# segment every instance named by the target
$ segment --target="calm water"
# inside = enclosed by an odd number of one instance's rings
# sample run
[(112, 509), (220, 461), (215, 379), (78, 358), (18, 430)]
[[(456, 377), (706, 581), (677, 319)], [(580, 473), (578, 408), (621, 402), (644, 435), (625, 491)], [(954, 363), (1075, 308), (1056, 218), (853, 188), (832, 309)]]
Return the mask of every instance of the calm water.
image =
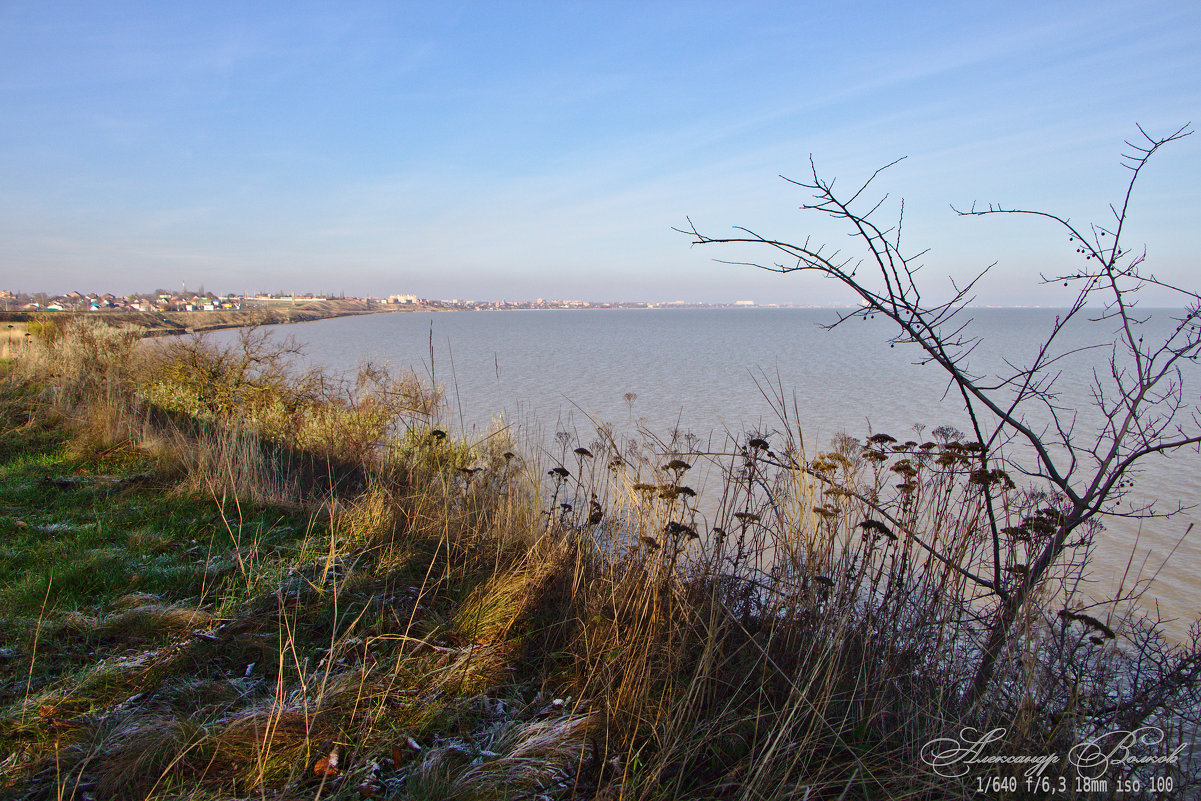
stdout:
[[(891, 329), (885, 320), (849, 320), (831, 333), (819, 326), (837, 319), (833, 311), (769, 309), (643, 310), (420, 313), (379, 314), (276, 327), (272, 332), (296, 336), (311, 362), (336, 370), (351, 370), (366, 359), (430, 375), (431, 326), (434, 376), (447, 390), (452, 419), (468, 432), (487, 433), (497, 415), (518, 426), (525, 442), (539, 442), (551, 450), (553, 433), (566, 429), (587, 445), (598, 421), (621, 426), (639, 425), (663, 437), (676, 427), (698, 434), (702, 442), (780, 429), (779, 418), (764, 393), (782, 390), (791, 408), (794, 402), (810, 454), (841, 432), (861, 437), (875, 431), (918, 440), (912, 426), (949, 424), (968, 431), (965, 417), (937, 366), (916, 366), (917, 351), (887, 344)], [(1027, 361), (1055, 318), (1052, 310), (973, 310), (974, 329), (982, 340), (968, 362), (975, 373), (997, 370), (1002, 360)], [(1199, 513), (1195, 510), (1164, 521), (1110, 521), (1094, 570), (1100, 584), (1125, 568), (1130, 547), (1138, 538), (1147, 573), (1153, 572)], [(1201, 584), (1192, 569), (1201, 563), (1200, 525), (1161, 571), (1151, 594), (1165, 616), (1183, 619), (1171, 630), (1180, 635), (1197, 610), (1193, 599)], [(1152, 460), (1135, 487), (1143, 498), (1155, 497), (1165, 507), (1201, 503), (1201, 457), (1190, 452)], [(1095, 351), (1064, 361), (1058, 386), (1064, 406), (1080, 408), (1080, 421), (1096, 420), (1088, 402), (1092, 367), (1104, 365), (1107, 351)], [(1189, 397), (1195, 401), (1201, 372), (1193, 366)], [(1068, 342), (1083, 343), (1091, 332), (1082, 326)], [(236, 335), (222, 331), (216, 338), (229, 341)], [(1090, 336), (1109, 332), (1109, 323)]]

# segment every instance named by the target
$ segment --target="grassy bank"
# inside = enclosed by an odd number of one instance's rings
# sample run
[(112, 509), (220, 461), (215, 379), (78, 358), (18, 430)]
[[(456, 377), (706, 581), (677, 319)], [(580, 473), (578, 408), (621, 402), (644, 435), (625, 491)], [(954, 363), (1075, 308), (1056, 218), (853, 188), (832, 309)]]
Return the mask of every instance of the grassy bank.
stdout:
[[(183, 338), (159, 348), (134, 348), (137, 334), (80, 324), (36, 341), (19, 361), (6, 363), (0, 410), (0, 587), (0, 792), (18, 797), (309, 798), (953, 798), (1039, 795), (1011, 763), (934, 769), (929, 742), (1000, 728), (989, 755), (1060, 754), (1109, 730), (1159, 724), (1172, 748), (1186, 740), (1197, 699), (1198, 649), (1170, 645), (1127, 604), (1087, 602), (1077, 590), (1088, 542), (1031, 609), (985, 703), (967, 709), (961, 701), (984, 633), (980, 614), (996, 601), (970, 577), (994, 559), (1019, 572), (1056, 506), (1054, 498), (973, 461), (973, 444), (949, 428), (907, 443), (882, 435), (807, 454), (784, 408), (778, 430), (733, 436), (725, 453), (699, 453), (689, 439), (624, 438), (602, 424), (584, 442), (562, 434), (559, 453), (540, 458), (502, 434), (471, 443), (446, 433), (435, 388), (365, 367), (353, 383), (288, 372), (289, 345), (254, 329), (224, 350)], [(1197, 778), (1189, 752), (1172, 765), (1110, 764), (1105, 781), (1167, 779), (1176, 798)], [(979, 530), (982, 486), (1007, 497), (1009, 540), (998, 554)], [(1041, 774), (1066, 797), (1089, 797), (1064, 759)], [(703, 459), (726, 477), (718, 488), (689, 485)]]

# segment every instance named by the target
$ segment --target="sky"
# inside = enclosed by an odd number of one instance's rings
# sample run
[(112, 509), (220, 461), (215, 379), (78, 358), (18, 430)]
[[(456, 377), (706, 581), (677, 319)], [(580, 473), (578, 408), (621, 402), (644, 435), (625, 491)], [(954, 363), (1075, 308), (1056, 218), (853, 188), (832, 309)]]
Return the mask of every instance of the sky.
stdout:
[[(780, 177), (806, 178), (812, 163), (842, 191), (903, 156), (871, 185), (890, 197), (880, 212), (894, 215), (904, 197), (904, 249), (926, 252), (920, 277), (932, 297), (993, 264), (977, 291), (978, 304), (1053, 305), (1067, 302), (1059, 285), (1042, 286), (1039, 275), (1076, 269), (1078, 257), (1063, 231), (1037, 218), (959, 217), (951, 208), (993, 202), (1056, 213), (1078, 223), (1108, 223), (1130, 177), (1119, 163), (1125, 140), (1201, 122), (1201, 3), (847, 2), (202, 2), (0, 2), (0, 288), (23, 291), (144, 291), (185, 285), (224, 293), (281, 292), (506, 300), (537, 298), (831, 304), (851, 299), (835, 282), (812, 275), (780, 275), (714, 261), (770, 258), (768, 254), (694, 246), (673, 228), (692, 222), (715, 237), (743, 225), (773, 239), (825, 241), (854, 254), (845, 230), (800, 207), (810, 197)], [(1140, 178), (1132, 201), (1126, 245), (1147, 248), (1148, 266), (1159, 278), (1196, 287), (1201, 236), (1201, 138), (1201, 133), (1161, 150)]]

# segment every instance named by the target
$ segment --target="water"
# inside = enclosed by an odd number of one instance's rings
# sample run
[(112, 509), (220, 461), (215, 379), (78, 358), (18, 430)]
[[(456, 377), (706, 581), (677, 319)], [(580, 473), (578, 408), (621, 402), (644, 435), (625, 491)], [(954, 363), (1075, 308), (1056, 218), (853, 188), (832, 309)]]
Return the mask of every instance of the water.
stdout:
[[(841, 431), (860, 438), (881, 431), (902, 439), (928, 439), (930, 429), (945, 423), (969, 432), (969, 422), (940, 367), (916, 364), (920, 355), (912, 346), (890, 346), (891, 323), (885, 320), (849, 320), (830, 333), (821, 327), (838, 319), (835, 311), (779, 309), (700, 309), (696, 310), (643, 310), (402, 313), (341, 318), (277, 327), (272, 333), (296, 336), (311, 362), (337, 371), (351, 370), (365, 359), (431, 374), (431, 327), (434, 378), (447, 389), (452, 419), (469, 434), (485, 435), (500, 414), (525, 440), (552, 449), (553, 432), (566, 431), (586, 445), (599, 423), (641, 427), (665, 438), (677, 427), (720, 445), (730, 434), (744, 442), (749, 433), (765, 433), (782, 426), (770, 396), (781, 394), (800, 421), (808, 453), (815, 453)], [(1165, 520), (1109, 520), (1093, 568), (1099, 588), (1113, 585), (1137, 540), (1135, 565), (1152, 574), (1200, 513), (1195, 509)], [(1029, 361), (1056, 317), (1052, 310), (972, 310), (979, 345), (968, 361), (973, 373), (987, 373), (1002, 367), (1002, 360)], [(1166, 564), (1145, 600), (1179, 621), (1168, 629), (1181, 637), (1197, 611), (1193, 598), (1201, 585), (1192, 568), (1201, 563), (1201, 525)], [(1148, 461), (1131, 501), (1156, 499), (1162, 509), (1201, 503), (1201, 457), (1190, 451)], [(1061, 362), (1060, 405), (1079, 410), (1078, 431), (1099, 419), (1089, 400), (1093, 367), (1105, 367), (1109, 351), (1089, 351)], [(1064, 345), (1070, 349), (1111, 330), (1110, 323), (1068, 330)], [(1194, 404), (1201, 372), (1192, 364), (1185, 385)], [(1162, 331), (1170, 322), (1168, 313), (1160, 313), (1151, 328)], [(236, 334), (220, 332), (217, 340), (231, 341)], [(924, 437), (914, 433), (914, 424), (926, 426)]]

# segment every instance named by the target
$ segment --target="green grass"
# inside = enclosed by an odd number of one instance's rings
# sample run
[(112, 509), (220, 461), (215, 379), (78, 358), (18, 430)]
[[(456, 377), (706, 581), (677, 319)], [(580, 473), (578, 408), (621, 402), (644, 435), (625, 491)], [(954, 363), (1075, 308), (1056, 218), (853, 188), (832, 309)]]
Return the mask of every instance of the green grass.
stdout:
[[(4, 436), (0, 448), (0, 651), (0, 708), (21, 703), (50, 687), (76, 682), (87, 685), (87, 669), (106, 657), (167, 642), (189, 623), (206, 629), (215, 614), (229, 614), (276, 580), (283, 564), (292, 562), (308, 533), (306, 517), (297, 510), (218, 504), (212, 499), (176, 492), (172, 475), (150, 456), (121, 448), (96, 453), (80, 449), (61, 424), (31, 416), (30, 395), (9, 387), (2, 399)], [(106, 687), (92, 680), (87, 693), (104, 696)]]
[(0, 464), (0, 608), (17, 617), (39, 613), (44, 602), (51, 612), (97, 610), (130, 592), (152, 593), (166, 600), (202, 602), (220, 590), (221, 567), (247, 549), (279, 556), (296, 546), (307, 526), (298, 512), (278, 509), (223, 508), (209, 498), (183, 496), (171, 491), (170, 478), (157, 473), (155, 463), (146, 457), (125, 453), (81, 456), (72, 452), (59, 431), (34, 431), (16, 434), (25, 439), (24, 448), (8, 443), (9, 457)]

